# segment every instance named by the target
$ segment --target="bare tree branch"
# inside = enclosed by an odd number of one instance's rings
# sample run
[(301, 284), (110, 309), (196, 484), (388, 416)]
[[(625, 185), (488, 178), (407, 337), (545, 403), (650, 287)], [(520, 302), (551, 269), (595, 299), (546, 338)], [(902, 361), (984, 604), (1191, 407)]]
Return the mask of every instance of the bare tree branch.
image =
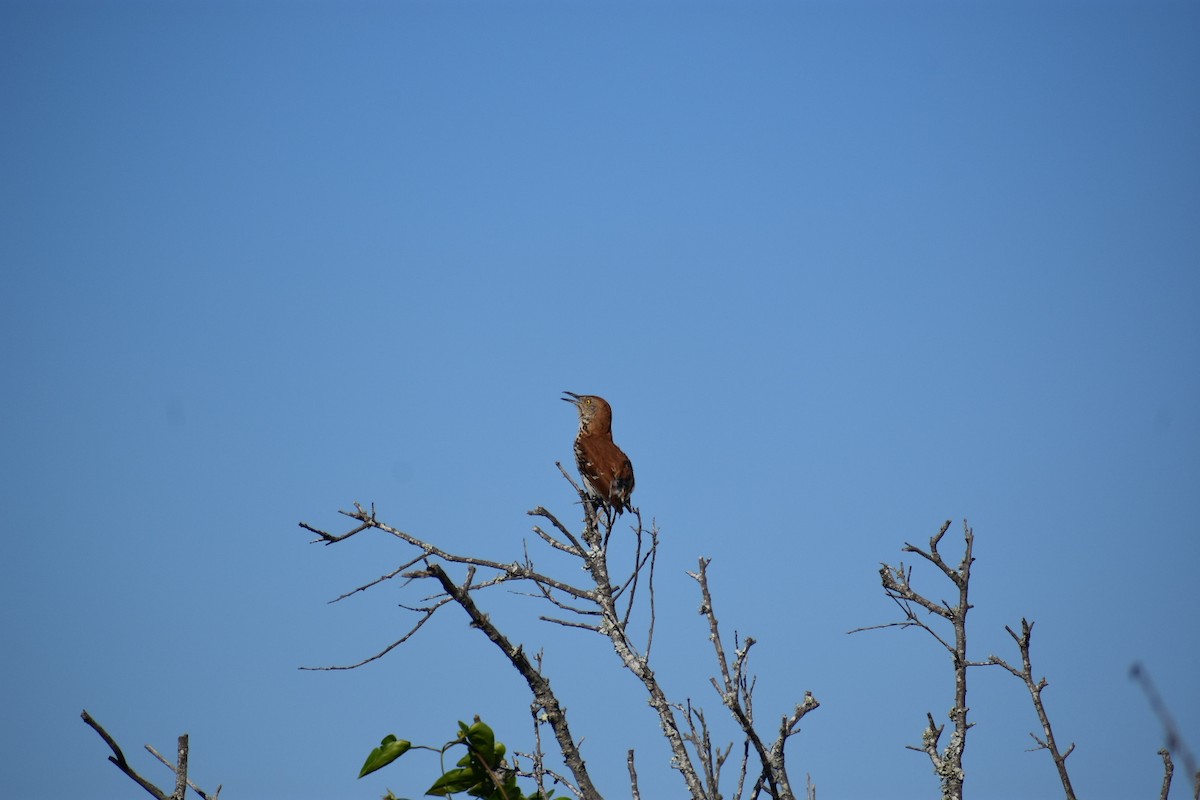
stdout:
[(425, 555), (418, 555), (395, 569), (395, 570), (339, 596), (330, 601), (331, 604), (338, 602), (360, 592), (364, 592), (369, 589), (404, 572), (423, 559)]
[[(531, 516), (540, 516), (546, 519), (561, 533), (569, 540), (574, 551), (574, 555), (581, 556), (585, 550), (584, 546), (579, 542), (569, 529), (565, 526), (550, 512), (542, 506), (538, 507), (526, 513)], [(561, 464), (558, 464), (560, 471), (562, 470)]]
[(317, 667), (302, 666), (298, 668), (307, 671), (341, 671), (354, 669), (382, 658), (388, 653), (411, 638), (433, 615), (437, 609), (446, 604), (450, 600), (444, 600), (429, 608), (419, 610), (424, 614), (413, 627), (403, 636), (375, 654), (355, 663), (346, 665), (336, 665)]
[(649, 696), (649, 703), (659, 717), (660, 726), (673, 754), (673, 766), (679, 770), (693, 799), (705, 797), (699, 777), (690, 759), (670, 702), (649, 665), (648, 657), (640, 653), (628, 634), (616, 605), (615, 589), (609, 574), (604, 543), (611, 533), (611, 519), (606, 521), (608, 527), (602, 540), (599, 529), (600, 523), (588, 496), (581, 491), (580, 495), (585, 508), (585, 528), (582, 539), (590, 545), (584, 566), (590, 574), (595, 587), (595, 595), (603, 614), (604, 621), (601, 632), (607, 635), (623, 665), (640, 680)]
[(473, 625), (484, 633), (500, 650), (526, 681), (537, 703), (544, 712), (563, 753), (565, 762), (577, 781), (580, 795), (584, 800), (599, 799), (600, 795), (592, 783), (583, 758), (571, 733), (567, 719), (547, 679), (534, 666), (519, 646), (515, 646), (493, 625), (488, 617), (479, 610), (470, 595), (470, 590), (456, 585), (438, 563), (427, 562), (429, 572), (442, 586), (445, 591), (469, 616)]
[(698, 758), (706, 789), (706, 797), (713, 798), (719, 797), (720, 773), (723, 765), (733, 747), (733, 743), (728, 744), (725, 750), (713, 746), (708, 725), (703, 710), (693, 705), (689, 699), (682, 710), (689, 731), (684, 737), (693, 747)]
[(116, 742), (99, 723), (94, 720), (87, 711), (83, 710), (81, 716), (84, 722), (94, 729), (111, 749), (114, 755), (110, 756), (109, 760), (131, 779), (153, 796), (159, 800), (169, 800), (170, 796), (141, 776), (130, 766), (122, 750)]
[[(792, 714), (781, 718), (778, 738), (769, 748), (754, 727), (752, 701), (753, 683), (746, 674), (745, 669), (749, 653), (756, 641), (750, 636), (739, 647), (736, 634), (734, 658), (731, 664), (721, 639), (719, 624), (708, 583), (707, 572), (710, 560), (701, 558), (697, 572), (688, 573), (699, 585), (701, 593), (700, 613), (707, 618), (721, 682), (714, 677), (709, 680), (745, 736), (747, 755), (750, 747), (758, 756), (761, 767), (760, 776), (752, 795), (757, 794), (757, 786), (764, 784), (773, 798), (794, 798), (785, 763), (785, 741), (797, 732), (801, 718), (820, 705), (810, 692), (806, 692), (804, 701), (796, 706)], [(697, 746), (698, 751), (711, 752), (711, 746), (704, 742), (704, 747)], [(726, 750), (719, 760), (723, 762), (730, 752)], [(700, 715), (701, 729), (707, 735)], [(740, 779), (738, 793), (740, 797), (742, 783)]]
[(1016, 634), (1010, 626), (1004, 627), (1017, 645), (1022, 659), (1022, 667), (1019, 671), (1003, 659), (995, 655), (989, 656), (988, 663), (998, 665), (1023, 682), (1030, 694), (1034, 707), (1043, 730), (1043, 739), (1030, 732), (1039, 749), (1045, 749), (1050, 753), (1059, 775), (1067, 800), (1076, 800), (1065, 762), (1075, 748), (1075, 743), (1071, 744), (1065, 753), (1060, 751), (1054, 737), (1051, 725), (1041, 697), (1041, 692), (1049, 684), (1044, 677), (1036, 682), (1033, 677), (1030, 653), (1030, 640), (1033, 623), (1021, 618), (1021, 635)]
[(1174, 766), (1169, 749), (1161, 748), (1158, 752), (1164, 763), (1164, 777), (1160, 793), (1160, 800), (1168, 800), (1169, 792), (1173, 777)]
[[(158, 759), (163, 765), (177, 774), (177, 791), (178, 789), (178, 773), (175, 766), (159, 753), (151, 746), (151, 745), (145, 744), (145, 749)], [(203, 800), (208, 800), (208, 795), (204, 792), (188, 777), (186, 780), (188, 786)], [(219, 785), (217, 789), (213, 794), (211, 800), (217, 800), (223, 786)]]
[[(107, 758), (127, 776), (158, 800), (184, 800), (188, 785), (204, 800), (208, 800), (208, 796), (187, 778), (189, 745), (186, 733), (177, 738), (177, 764), (173, 765), (148, 745), (145, 747), (175, 774), (175, 789), (170, 795), (136, 772), (128, 762), (121, 748), (113, 738), (87, 711), (82, 710), (81, 719), (94, 730), (112, 750), (113, 755)], [(220, 785), (212, 796), (212, 800), (216, 800), (221, 790)]]
[(631, 800), (640, 800), (640, 792), (638, 784), (638, 779), (635, 767), (634, 754), (634, 749), (629, 749), (627, 753), (627, 766), (630, 777), (631, 785)]
[[(969, 600), (970, 571), (973, 560), (973, 532), (964, 520), (964, 554), (957, 567), (949, 565), (942, 556), (939, 547), (952, 522), (947, 520), (929, 541), (928, 551), (908, 543), (901, 550), (913, 553), (937, 567), (957, 588), (957, 603), (953, 605), (945, 600), (935, 602), (916, 590), (911, 583), (912, 570), (901, 564), (895, 567), (884, 564), (880, 571), (881, 581), (885, 594), (895, 602), (905, 616), (904, 621), (856, 629), (850, 633), (888, 627), (917, 627), (932, 636), (951, 656), (955, 679), (955, 700), (949, 716), (955, 727), (948, 744), (939, 751), (939, 742), (944, 727), (937, 726), (931, 714), (927, 714), (927, 726), (922, 736), (922, 745), (911, 749), (926, 753), (941, 784), (943, 800), (961, 800), (964, 777), (962, 762), (968, 729), (973, 725), (967, 719), (967, 668), (988, 662), (973, 663), (967, 659), (966, 616), (971, 607)], [(941, 635), (916, 612), (918, 607), (951, 623), (953, 642)]]
[(1171, 754), (1181, 757), (1185, 768), (1193, 778), (1194, 800), (1200, 800), (1200, 772), (1197, 768), (1197, 762), (1191, 751), (1186, 745), (1172, 716), (1145, 668), (1139, 663), (1135, 662), (1131, 667), (1130, 674), (1141, 686), (1153, 711), (1159, 719), (1164, 731), (1165, 739), (1165, 747)]
[[(548, 602), (562, 613), (541, 616), (542, 621), (605, 635), (624, 667), (642, 683), (672, 754), (672, 767), (678, 770), (694, 800), (715, 800), (719, 795), (720, 770), (733, 747), (713, 748), (703, 711), (688, 704), (688, 711), (668, 699), (649, 662), (656, 621), (655, 576), (659, 539), (656, 523), (646, 530), (640, 510), (631, 508), (632, 558), (627, 575), (613, 576), (609, 562), (609, 541), (627, 542), (625, 538), (612, 539), (616, 514), (601, 513), (560, 464), (556, 465), (577, 492), (584, 512), (583, 531), (577, 535), (541, 505), (527, 513), (545, 520), (549, 525), (532, 528), (539, 539), (551, 548), (578, 559), (589, 579), (581, 585), (536, 569), (527, 548), (522, 561), (508, 563), (449, 552), (378, 520), (373, 504), (369, 510), (355, 502), (353, 511), (339, 512), (358, 523), (344, 534), (334, 534), (301, 522), (301, 527), (318, 535), (314, 541), (333, 545), (372, 528), (414, 547), (419, 553), (405, 565), (342, 596), (369, 589), (401, 574), (408, 582), (433, 578), (441, 589), (428, 598), (429, 605), (414, 610), (423, 615), (405, 635), (374, 655), (348, 667), (326, 667), (321, 669), (353, 668), (374, 661), (410, 639), (431, 616), (450, 601), (460, 606), (524, 677), (534, 695), (535, 719), (548, 721), (578, 786), (572, 793), (588, 800), (596, 796), (577, 744), (568, 731), (565, 717), (543, 674), (477, 608), (472, 594), (496, 585), (532, 582), (533, 590), (518, 593)], [(717, 689), (746, 735), (751, 737), (763, 768), (751, 792), (755, 796), (764, 789), (774, 798), (793, 799), (785, 768), (784, 742), (798, 730), (801, 717), (819, 705), (809, 692), (791, 714), (780, 717), (778, 740), (769, 745), (754, 731), (752, 702), (753, 682), (744, 673), (753, 638), (739, 644), (735, 635), (736, 652), (731, 662), (717, 641), (716, 648), (725, 686)], [(637, 609), (647, 609), (644, 648), (640, 648), (631, 627)], [(465, 565), (468, 574), (464, 582), (451, 579), (443, 565)], [(541, 786), (542, 777), (553, 774), (535, 753), (532, 773)], [(749, 750), (744, 748), (738, 788), (739, 797), (747, 774)], [(682, 734), (677, 712), (685, 714), (689, 735)], [(705, 582), (701, 583), (707, 608), (713, 604)], [(696, 759), (689, 753), (687, 742), (694, 744)], [(420, 562), (423, 569), (407, 569)], [(476, 569), (485, 577), (475, 580)]]

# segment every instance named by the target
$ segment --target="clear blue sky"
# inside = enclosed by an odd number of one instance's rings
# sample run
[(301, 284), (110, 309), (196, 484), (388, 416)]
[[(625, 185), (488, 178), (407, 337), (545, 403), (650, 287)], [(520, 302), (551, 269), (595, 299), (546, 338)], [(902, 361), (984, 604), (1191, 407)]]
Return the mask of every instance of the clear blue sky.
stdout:
[[(953, 699), (949, 668), (933, 642), (915, 632), (845, 633), (894, 618), (876, 570), (949, 519), (969, 519), (977, 534), (971, 656), (1017, 656), (1002, 626), (1035, 619), (1034, 659), (1081, 797), (1156, 797), (1162, 732), (1127, 670), (1136, 659), (1149, 669), (1194, 751), (1200, 751), (1200, 536), (1200, 7), (1195, 3), (447, 3), (0, 2), (0, 346), (5, 384), (0, 436), (5, 545), (0, 561), (1, 787), (10, 798), (135, 796), (78, 712), (87, 707), (161, 783), (168, 775), (139, 750), (191, 733), (193, 778), (227, 798), (377, 798), (386, 788), (419, 796), (435, 772), (427, 756), (356, 782), (364, 755), (386, 732), (434, 744), (478, 712), (515, 748), (529, 748), (528, 697), (520, 680), (453, 608), (382, 662), (348, 674), (299, 672), (298, 665), (354, 662), (396, 639), (412, 621), (396, 604), (419, 599), (395, 586), (332, 607), (325, 601), (404, 562), (410, 553), (384, 540), (312, 546), (297, 521), (338, 527), (337, 509), (373, 500), (384, 520), (453, 550), (510, 560), (530, 536), (526, 510), (542, 503), (571, 520), (579, 513), (553, 462), (569, 459), (576, 422), (560, 390), (602, 394), (614, 404), (616, 437), (637, 466), (637, 504), (662, 527), (656, 668), (674, 699), (694, 698), (722, 723), (698, 599), (685, 571), (707, 555), (722, 624), (757, 637), (758, 715), (767, 724), (810, 690), (822, 701), (790, 748), (795, 778), (810, 772), (823, 799), (926, 798), (937, 792), (926, 758), (913, 753), (927, 710), (943, 716)], [(480, 600), (530, 649), (540, 646), (603, 792), (627, 796), (624, 750), (637, 747), (644, 798), (684, 795), (639, 688), (602, 640), (526, 621), (545, 611), (535, 601), (499, 594)], [(1023, 688), (1009, 676), (981, 670), (972, 675), (968, 790), (973, 800), (1059, 795), (1049, 756), (1025, 752), (1037, 723)], [(948, 589), (920, 567), (915, 577), (936, 597)]]

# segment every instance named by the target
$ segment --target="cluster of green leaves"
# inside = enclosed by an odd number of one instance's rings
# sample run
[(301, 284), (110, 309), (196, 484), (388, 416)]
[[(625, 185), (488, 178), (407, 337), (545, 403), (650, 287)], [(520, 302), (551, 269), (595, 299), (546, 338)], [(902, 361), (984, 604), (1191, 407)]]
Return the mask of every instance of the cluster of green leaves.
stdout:
[[(460, 792), (484, 800), (539, 800), (538, 792), (525, 796), (517, 785), (515, 771), (505, 763), (506, 745), (496, 742), (493, 730), (477, 717), (471, 726), (459, 720), (459, 735), (439, 749), (417, 746), (421, 749), (434, 749), (443, 754), (452, 747), (464, 745), (467, 753), (457, 761), (456, 768), (444, 772), (426, 792), (427, 796), (446, 797)], [(359, 774), (360, 778), (391, 763), (414, 747), (409, 741), (399, 739), (394, 735), (387, 735), (368, 756)], [(398, 800), (390, 791), (384, 800)], [(550, 792), (543, 797), (550, 798), (554, 792)]]

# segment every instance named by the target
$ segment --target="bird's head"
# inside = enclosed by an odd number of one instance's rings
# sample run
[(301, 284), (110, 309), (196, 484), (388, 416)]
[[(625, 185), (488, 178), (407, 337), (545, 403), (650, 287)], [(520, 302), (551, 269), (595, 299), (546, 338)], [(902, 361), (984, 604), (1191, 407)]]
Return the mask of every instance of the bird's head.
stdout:
[(612, 414), (610, 405), (602, 397), (591, 395), (581, 395), (570, 392), (563, 392), (567, 396), (562, 399), (575, 405), (578, 411), (581, 429), (597, 432), (610, 430)]

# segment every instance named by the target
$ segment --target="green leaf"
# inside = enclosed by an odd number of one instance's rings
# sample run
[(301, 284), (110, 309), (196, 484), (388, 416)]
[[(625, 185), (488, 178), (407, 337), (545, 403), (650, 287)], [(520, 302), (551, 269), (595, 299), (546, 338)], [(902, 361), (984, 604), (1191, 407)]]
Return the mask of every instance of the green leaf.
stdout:
[[(481, 721), (477, 721), (463, 734), (470, 748), (474, 752), (490, 767), (495, 767), (499, 760), (496, 754), (496, 747), (494, 733), (490, 727)], [(503, 753), (503, 745), (501, 745), (501, 756)]]
[(455, 793), (467, 791), (480, 783), (482, 779), (486, 779), (486, 775), (481, 775), (473, 769), (469, 768), (452, 770), (442, 775), (426, 792), (426, 796), (444, 796)]
[(403, 740), (398, 740), (395, 735), (390, 734), (381, 740), (380, 746), (372, 750), (365, 762), (358, 776), (360, 778), (389, 764), (401, 756), (411, 748), (411, 742)]

